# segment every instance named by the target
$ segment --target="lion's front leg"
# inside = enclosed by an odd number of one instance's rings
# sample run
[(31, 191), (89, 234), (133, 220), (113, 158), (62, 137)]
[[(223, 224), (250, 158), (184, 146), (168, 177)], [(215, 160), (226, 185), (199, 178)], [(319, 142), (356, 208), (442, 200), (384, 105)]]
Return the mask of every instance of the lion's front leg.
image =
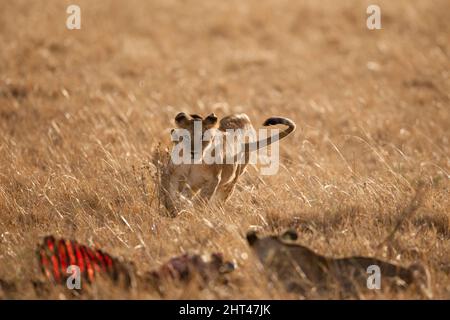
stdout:
[(178, 195), (177, 195), (180, 182), (178, 178), (173, 176), (168, 179), (168, 181), (163, 185), (164, 201), (164, 205), (166, 208), (169, 214), (169, 216), (174, 217), (178, 215), (178, 207), (177, 202)]
[(165, 184), (164, 189), (164, 195), (165, 193), (164, 202), (165, 206), (169, 213), (170, 217), (175, 217), (183, 210), (191, 207), (194, 205), (190, 199), (192, 198), (192, 192), (186, 184), (185, 178), (178, 176), (170, 176), (168, 183)]
[(216, 193), (216, 198), (218, 202), (224, 203), (230, 198), (235, 188), (236, 184), (233, 182), (219, 188), (218, 189)]
[(205, 182), (200, 191), (200, 192), (199, 196), (202, 201), (207, 202), (208, 202), (212, 200), (219, 186), (220, 182), (220, 175), (218, 175), (213, 177), (209, 180)]

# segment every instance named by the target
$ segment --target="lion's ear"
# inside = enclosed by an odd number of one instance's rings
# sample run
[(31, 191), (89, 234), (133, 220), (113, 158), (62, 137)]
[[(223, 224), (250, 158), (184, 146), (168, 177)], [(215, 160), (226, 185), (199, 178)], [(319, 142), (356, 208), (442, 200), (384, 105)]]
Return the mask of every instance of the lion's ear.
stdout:
[(257, 232), (254, 230), (250, 230), (249, 232), (248, 230), (246, 237), (249, 244), (251, 247), (258, 239)]
[(296, 231), (293, 229), (289, 229), (284, 232), (281, 237), (282, 240), (291, 241), (296, 241), (298, 239), (298, 235)]
[(203, 126), (207, 129), (214, 127), (217, 123), (218, 121), (218, 117), (213, 113), (212, 113), (206, 117), (203, 121)]
[(175, 118), (175, 123), (178, 127), (183, 128), (187, 127), (189, 124), (189, 118), (187, 114), (183, 112), (179, 113), (178, 113)]

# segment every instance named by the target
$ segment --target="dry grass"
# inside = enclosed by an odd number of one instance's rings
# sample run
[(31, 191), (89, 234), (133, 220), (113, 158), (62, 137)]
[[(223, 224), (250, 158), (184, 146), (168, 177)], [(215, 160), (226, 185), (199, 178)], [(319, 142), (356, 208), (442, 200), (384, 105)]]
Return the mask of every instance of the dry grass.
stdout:
[[(71, 298), (71, 294), (59, 287), (37, 294), (30, 282), (40, 278), (34, 254), (35, 244), (47, 233), (74, 238), (86, 244), (98, 244), (115, 255), (133, 261), (141, 272), (160, 265), (172, 256), (188, 251), (203, 252), (220, 251), (239, 265), (229, 287), (214, 286), (201, 290), (192, 288), (170, 292), (168, 298), (294, 298), (266, 280), (243, 236), (251, 225), (260, 227), (263, 233), (278, 232), (289, 226), (299, 229), (301, 242), (326, 255), (341, 256), (356, 254), (371, 255), (404, 264), (421, 261), (430, 268), (434, 298), (450, 298), (449, 165), (450, 90), (449, 57), (450, 18), (448, 0), (381, 1), (383, 31), (368, 31), (365, 26), (367, 1), (190, 1), (76, 1), (82, 8), (82, 31), (69, 31), (65, 28), (66, 8), (73, 1), (2, 1), (0, 17), (0, 278), (17, 286), (0, 290), (0, 298)], [(205, 114), (213, 110), (220, 116), (244, 110), (257, 125), (270, 115), (283, 115), (294, 119), (300, 128), (281, 144), (282, 167), (276, 176), (260, 177), (251, 169), (230, 202), (223, 208), (206, 208), (172, 219), (161, 216), (151, 158), (157, 144), (168, 145), (173, 116), (182, 110)], [(153, 292), (116, 290), (107, 284), (97, 284), (81, 297), (86, 298), (158, 298)], [(420, 204), (411, 204), (419, 185), (422, 193)], [(408, 291), (394, 298), (417, 298), (419, 293)], [(404, 220), (387, 243), (381, 246), (400, 220)], [(403, 212), (413, 205), (415, 211), (405, 217)], [(334, 298), (331, 294), (319, 298)]]

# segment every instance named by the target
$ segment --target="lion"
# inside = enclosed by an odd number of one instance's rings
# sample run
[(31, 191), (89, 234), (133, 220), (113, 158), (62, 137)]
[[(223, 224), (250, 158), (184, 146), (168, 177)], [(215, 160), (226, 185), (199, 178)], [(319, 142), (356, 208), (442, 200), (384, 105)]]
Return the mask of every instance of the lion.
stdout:
[[(213, 113), (204, 118), (195, 114), (189, 115), (183, 112), (176, 115), (175, 122), (178, 129), (183, 129), (189, 134), (190, 146), (190, 154), (182, 154), (182, 156), (190, 158), (194, 163), (187, 163), (175, 164), (170, 160), (166, 173), (167, 177), (162, 182), (162, 186), (165, 197), (164, 203), (171, 216), (177, 216), (184, 207), (192, 206), (194, 198), (200, 202), (207, 203), (213, 200), (222, 203), (226, 202), (231, 196), (239, 179), (243, 174), (248, 166), (251, 153), (284, 138), (293, 132), (297, 126), (292, 120), (282, 117), (269, 117), (262, 126), (284, 125), (288, 127), (277, 135), (273, 135), (257, 141), (251, 140), (255, 135), (255, 130), (247, 114), (236, 114), (225, 117), (218, 121), (218, 117)], [(242, 152), (230, 155), (229, 148), (237, 140), (240, 144)], [(208, 152), (218, 161), (211, 163), (203, 161)], [(194, 141), (201, 141), (201, 150), (196, 150)], [(219, 139), (223, 142), (218, 149), (216, 143)], [(232, 135), (230, 130), (237, 133)], [(175, 145), (183, 142), (177, 141)], [(234, 161), (228, 162), (230, 158)], [(201, 127), (201, 130), (195, 129)]]
[(428, 288), (430, 287), (428, 270), (418, 263), (405, 267), (370, 257), (354, 256), (342, 258), (335, 258), (323, 256), (306, 247), (295, 242), (298, 236), (295, 230), (289, 230), (280, 236), (275, 235), (259, 238), (256, 232), (252, 230), (247, 233), (247, 241), (262, 264), (268, 272), (269, 277), (280, 282), (288, 292), (299, 293), (307, 298), (310, 293), (321, 293), (334, 289), (342, 297), (354, 297), (361, 293), (368, 293), (372, 283), (369, 278), (373, 274), (373, 270), (378, 269), (380, 273), (380, 288), (371, 286), (372, 289), (392, 289), (396, 291), (415, 285), (427, 298), (431, 296)]

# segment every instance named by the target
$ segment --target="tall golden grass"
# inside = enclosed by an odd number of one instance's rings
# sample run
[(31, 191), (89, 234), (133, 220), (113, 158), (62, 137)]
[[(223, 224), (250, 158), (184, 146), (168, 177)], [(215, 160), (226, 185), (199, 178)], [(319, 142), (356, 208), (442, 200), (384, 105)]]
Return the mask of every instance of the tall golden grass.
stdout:
[[(44, 235), (53, 234), (100, 247), (135, 264), (140, 273), (158, 266), (180, 253), (221, 251), (238, 265), (228, 286), (212, 284), (203, 290), (192, 286), (170, 290), (166, 298), (299, 298), (284, 291), (278, 284), (269, 282), (243, 237), (250, 226), (259, 227), (261, 233), (275, 233), (289, 227), (298, 229), (301, 243), (329, 256), (369, 255), (406, 265), (420, 260), (431, 272), (433, 297), (440, 299), (450, 299), (449, 167), (450, 87), (449, 54), (450, 14), (447, 0), (377, 1), (382, 11), (382, 31), (366, 29), (366, 9), (370, 1), (314, 1), (262, 0), (196, 1), (78, 0), (82, 13), (82, 30), (66, 30), (66, 8), (73, 1), (1, 1), (0, 21), (0, 298), (160, 298), (154, 291), (122, 291), (104, 282), (87, 287), (82, 294), (59, 287), (37, 285), (42, 279), (33, 250)], [(247, 112), (257, 128), (268, 116), (281, 115), (294, 119), (299, 129), (281, 143), (281, 168), (276, 176), (260, 176), (251, 168), (227, 205), (194, 209), (174, 219), (165, 217), (158, 198), (154, 149), (167, 147), (174, 117), (179, 110), (204, 114), (214, 111), (220, 117), (236, 112)], [(373, 293), (373, 298), (419, 298), (417, 291), (392, 294)], [(317, 298), (336, 298), (333, 292)]]

